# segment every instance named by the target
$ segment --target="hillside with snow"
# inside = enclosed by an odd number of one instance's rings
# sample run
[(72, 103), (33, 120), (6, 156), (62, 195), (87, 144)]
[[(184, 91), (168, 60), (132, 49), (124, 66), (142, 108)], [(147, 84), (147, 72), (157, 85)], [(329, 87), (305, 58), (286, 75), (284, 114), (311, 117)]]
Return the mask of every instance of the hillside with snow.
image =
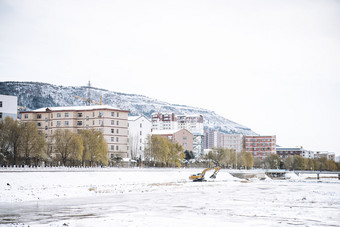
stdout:
[[(99, 102), (101, 96), (102, 97), (103, 103), (120, 109), (129, 110), (131, 115), (138, 115), (142, 114), (148, 117), (150, 117), (153, 112), (173, 112), (177, 115), (195, 115), (199, 114), (203, 115), (205, 123), (207, 127), (219, 130), (222, 132), (234, 134), (255, 135), (255, 133), (251, 129), (223, 117), (217, 114), (213, 111), (201, 108), (175, 104), (172, 104), (155, 99), (140, 95), (120, 93), (103, 89), (91, 87), (90, 91), (91, 99)], [(73, 106), (78, 106), (85, 105), (85, 101), (74, 97), (75, 96), (84, 97), (88, 97), (88, 86), (58, 86), (46, 83), (32, 82), (0, 82), (0, 94), (7, 95), (13, 95), (18, 97), (18, 105), (23, 107), (27, 110), (32, 110), (44, 107)]]

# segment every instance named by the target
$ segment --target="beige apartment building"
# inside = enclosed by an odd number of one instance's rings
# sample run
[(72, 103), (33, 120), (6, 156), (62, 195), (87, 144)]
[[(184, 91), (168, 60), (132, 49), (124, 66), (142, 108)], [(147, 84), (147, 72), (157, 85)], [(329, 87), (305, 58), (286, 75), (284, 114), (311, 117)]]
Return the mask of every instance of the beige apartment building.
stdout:
[(174, 143), (177, 143), (182, 146), (184, 150), (193, 151), (193, 134), (189, 131), (186, 129), (179, 129), (177, 130), (154, 130), (152, 131), (152, 135), (156, 135), (161, 136), (167, 138)]
[(128, 157), (129, 144), (128, 139), (129, 132), (128, 131), (128, 115), (129, 111), (117, 109), (107, 105), (100, 105), (96, 106), (83, 106), (61, 107), (52, 107), (37, 109), (37, 110), (21, 112), (22, 116), (22, 121), (35, 121), (39, 130), (45, 134), (45, 138), (49, 141), (56, 130), (61, 129), (65, 130), (67, 129), (73, 132), (78, 132), (85, 129), (93, 129), (102, 132), (108, 145), (108, 158), (119, 157), (124, 158)]

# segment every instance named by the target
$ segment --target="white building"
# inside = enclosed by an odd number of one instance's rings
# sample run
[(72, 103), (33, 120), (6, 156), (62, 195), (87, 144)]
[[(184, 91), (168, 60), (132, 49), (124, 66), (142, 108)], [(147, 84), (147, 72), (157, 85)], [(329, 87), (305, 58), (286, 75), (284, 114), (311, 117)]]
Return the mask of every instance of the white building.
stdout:
[(18, 110), (17, 101), (17, 97), (15, 96), (4, 95), (0, 95), (0, 119), (3, 119), (7, 117), (7, 116), (12, 117), (15, 121), (17, 118), (17, 108)]
[(232, 149), (236, 151), (237, 152), (241, 152), (244, 146), (243, 141), (243, 135), (239, 134), (223, 134), (221, 144), (223, 148)]
[(151, 131), (152, 125), (151, 121), (143, 115), (139, 116), (130, 116), (128, 117), (129, 129), (129, 138), (130, 158), (135, 159), (140, 158), (144, 159), (144, 152), (147, 141), (147, 137), (151, 135)]
[(314, 159), (314, 151), (310, 151), (308, 150), (302, 149), (302, 157), (312, 159)]
[(186, 129), (195, 135), (203, 135), (204, 133), (203, 120), (203, 116), (201, 115), (177, 115), (178, 127), (178, 129)]
[(152, 130), (177, 130), (178, 128), (178, 124), (177, 119), (174, 113), (153, 113), (151, 116), (152, 126)]

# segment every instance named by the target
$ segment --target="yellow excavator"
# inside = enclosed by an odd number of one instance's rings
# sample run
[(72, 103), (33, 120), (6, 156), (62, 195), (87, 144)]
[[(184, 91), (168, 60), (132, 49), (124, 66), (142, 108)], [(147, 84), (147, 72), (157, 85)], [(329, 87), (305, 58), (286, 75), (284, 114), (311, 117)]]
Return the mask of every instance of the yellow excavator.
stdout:
[(217, 166), (219, 167), (209, 168), (207, 168), (202, 171), (202, 173), (194, 174), (189, 177), (189, 179), (195, 181), (193, 182), (197, 182), (206, 181), (204, 177), (207, 171), (214, 170), (214, 172), (210, 177), (210, 178), (215, 179), (217, 174), (218, 174), (219, 170), (220, 172), (221, 167)]

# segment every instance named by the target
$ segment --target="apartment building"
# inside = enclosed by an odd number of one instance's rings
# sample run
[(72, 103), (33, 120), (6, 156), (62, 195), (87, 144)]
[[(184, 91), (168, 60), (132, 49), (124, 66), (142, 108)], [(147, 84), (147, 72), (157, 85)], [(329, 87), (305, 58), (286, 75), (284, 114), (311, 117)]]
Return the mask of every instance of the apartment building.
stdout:
[(297, 147), (293, 148), (285, 147), (277, 147), (276, 150), (277, 155), (282, 159), (280, 160), (284, 160), (286, 157), (291, 156), (297, 155), (302, 156), (303, 156), (304, 152), (304, 151), (303, 147)]
[(242, 151), (244, 147), (243, 142), (243, 135), (239, 134), (222, 134), (222, 138), (221, 145), (222, 148), (232, 149), (236, 151), (236, 152), (240, 152)]
[(314, 154), (314, 158), (317, 159), (322, 158), (326, 158), (326, 159), (335, 161), (335, 154), (334, 152), (320, 151), (316, 151)]
[(176, 116), (178, 123), (178, 129), (186, 129), (195, 135), (203, 135), (204, 133), (203, 124), (204, 120), (202, 115), (178, 115)]
[(204, 149), (219, 148), (221, 148), (222, 147), (223, 133), (222, 133), (217, 130), (206, 130), (204, 133)]
[(97, 106), (84, 106), (62, 107), (53, 107), (43, 108), (31, 111), (22, 112), (22, 121), (32, 121), (36, 123), (40, 132), (45, 134), (45, 137), (50, 141), (55, 131), (59, 129), (66, 130), (66, 129), (77, 133), (81, 130), (88, 129), (94, 129), (102, 132), (108, 145), (108, 158), (119, 157), (124, 158), (128, 157), (129, 144), (128, 141), (128, 115), (129, 111), (116, 109), (110, 106), (104, 105), (99, 105)]
[(161, 136), (167, 138), (173, 142), (173, 143), (177, 143), (182, 146), (184, 150), (192, 151), (193, 149), (193, 134), (186, 129), (179, 129), (175, 130), (154, 130), (152, 131), (152, 135), (156, 135)]
[(177, 119), (174, 113), (153, 113), (151, 116), (152, 126), (152, 130), (177, 130), (178, 128), (178, 124)]
[(139, 115), (141, 116), (130, 116), (128, 117), (129, 129), (129, 142), (130, 154), (130, 158), (139, 158), (144, 159), (144, 152), (148, 137), (151, 135), (151, 131), (152, 125), (151, 121), (146, 117), (143, 115)]
[(273, 136), (244, 136), (244, 147), (247, 152), (252, 152), (254, 158), (263, 159), (270, 154), (275, 153), (276, 153), (276, 137), (275, 135)]
[(17, 97), (15, 96), (4, 95), (0, 95), (0, 120), (5, 118), (8, 116), (14, 119), (15, 121), (17, 118), (17, 113), (18, 107), (17, 102)]

